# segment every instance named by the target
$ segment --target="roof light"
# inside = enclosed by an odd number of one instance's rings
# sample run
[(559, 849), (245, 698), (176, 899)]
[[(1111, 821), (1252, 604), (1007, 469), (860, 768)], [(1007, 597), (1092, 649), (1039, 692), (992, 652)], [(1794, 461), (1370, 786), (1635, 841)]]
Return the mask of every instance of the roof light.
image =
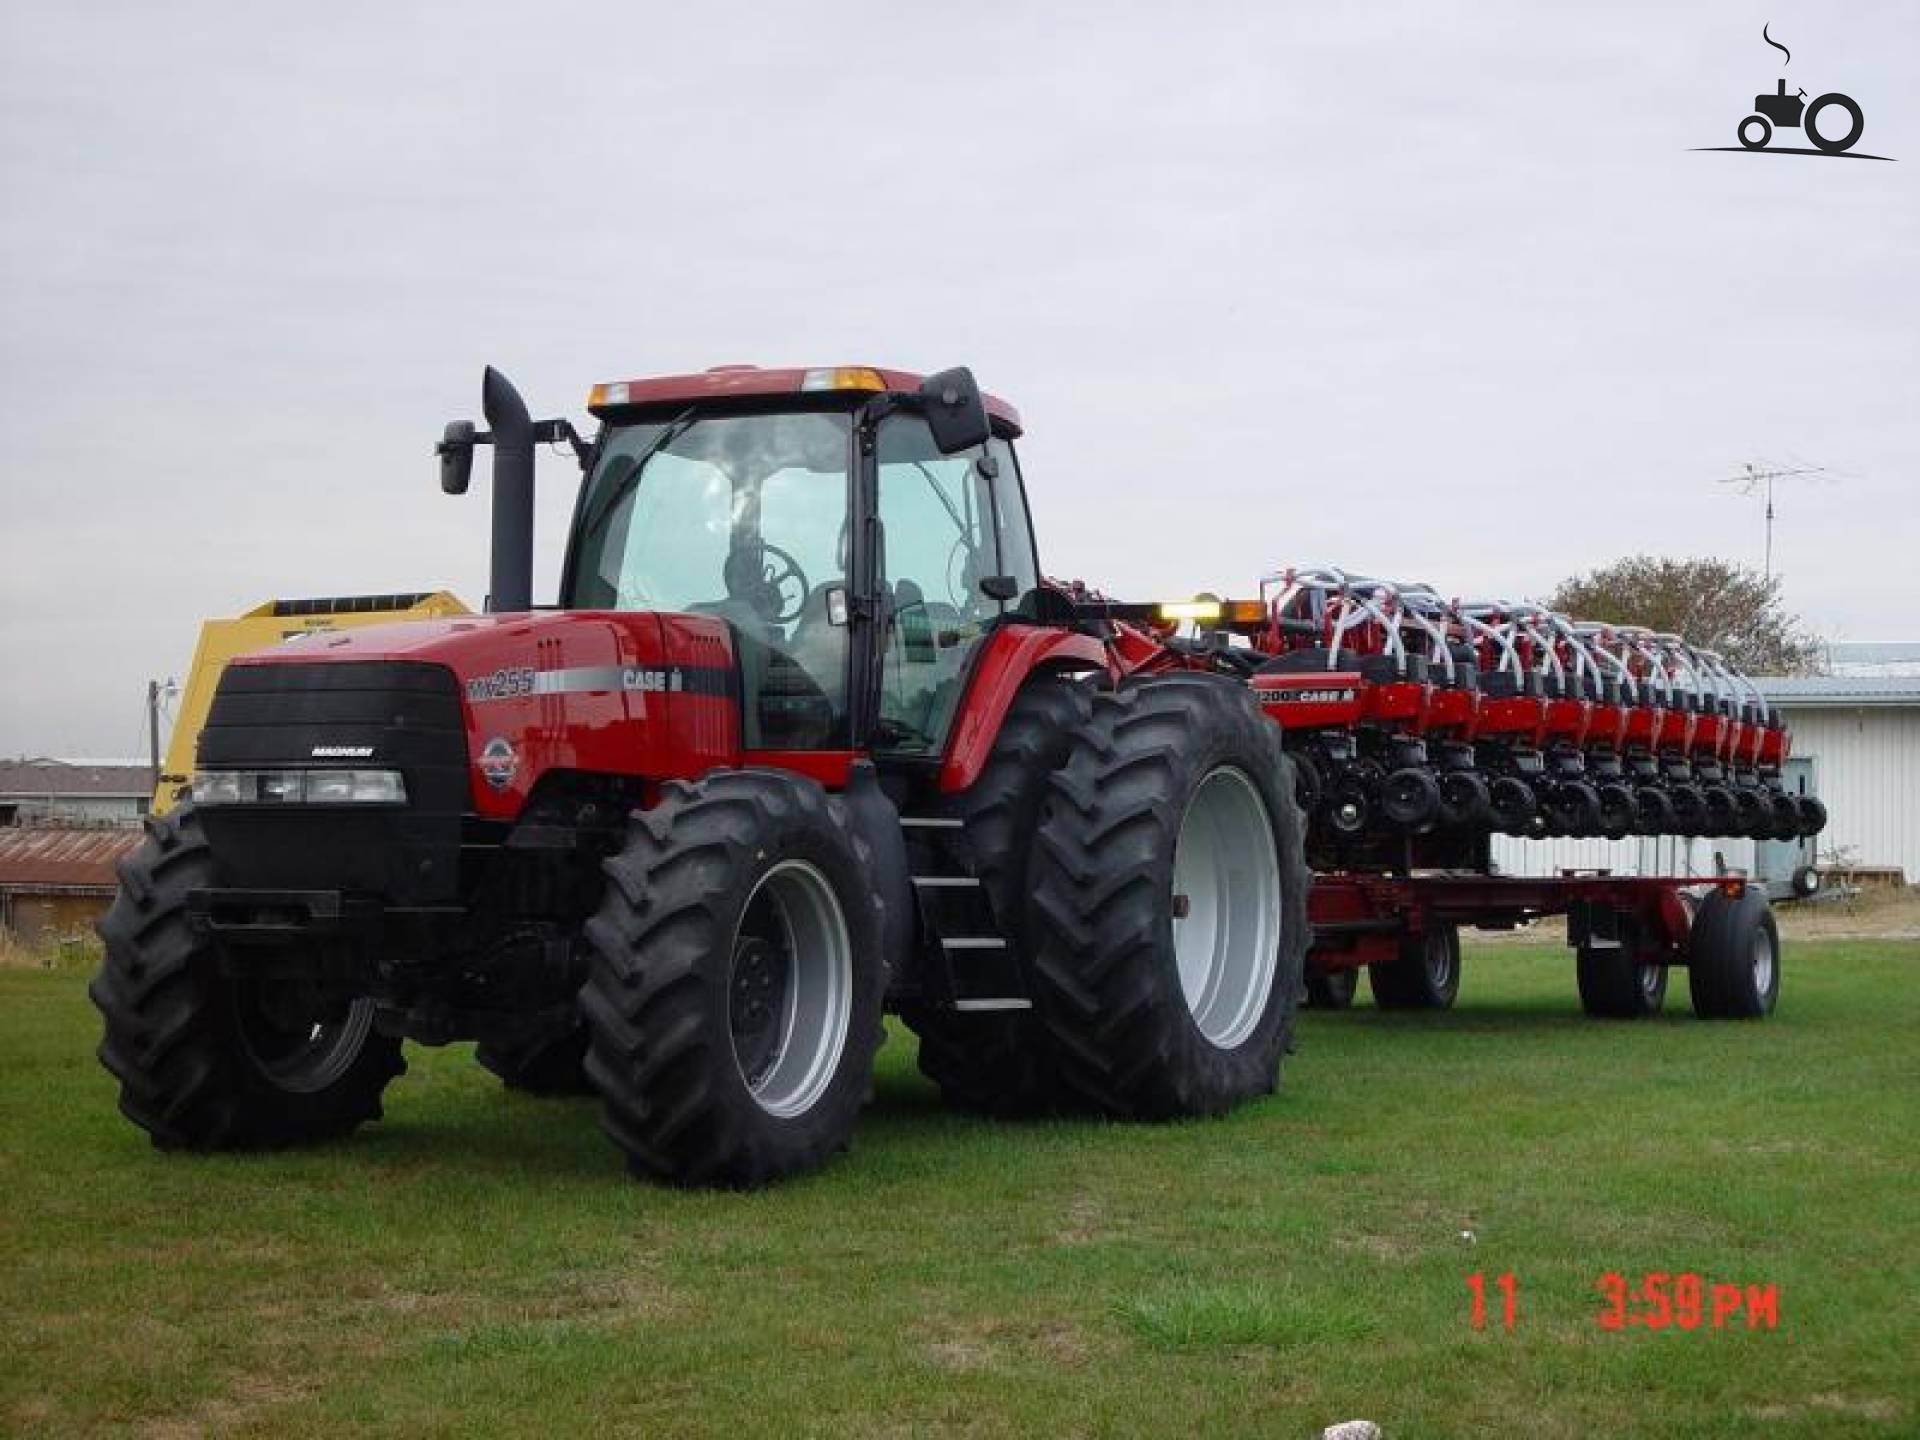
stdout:
[(1167, 621), (1217, 622), (1222, 616), (1222, 603), (1214, 600), (1182, 602), (1163, 602), (1158, 607), (1160, 618)]
[(1157, 607), (1160, 618), (1165, 621), (1191, 621), (1204, 623), (1259, 624), (1267, 619), (1266, 606), (1259, 600), (1195, 600), (1182, 602), (1163, 602)]
[(886, 382), (877, 370), (866, 367), (838, 367), (834, 368), (811, 369), (806, 372), (800, 388), (804, 392), (844, 390), (883, 391), (887, 389)]
[(594, 409), (605, 406), (620, 406), (630, 403), (630, 385), (626, 382), (596, 384), (589, 394), (588, 409)]

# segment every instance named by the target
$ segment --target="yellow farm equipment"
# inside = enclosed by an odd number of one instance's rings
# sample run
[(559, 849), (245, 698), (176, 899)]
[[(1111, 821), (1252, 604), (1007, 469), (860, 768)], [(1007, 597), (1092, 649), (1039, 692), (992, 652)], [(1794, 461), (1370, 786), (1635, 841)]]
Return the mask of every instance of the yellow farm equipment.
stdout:
[(207, 620), (203, 623), (151, 806), (152, 814), (165, 814), (190, 788), (197, 741), (221, 676), (230, 660), (240, 655), (269, 648), (303, 635), (406, 620), (442, 618), (470, 614), (468, 607), (449, 591), (424, 592), (268, 601), (237, 617)]

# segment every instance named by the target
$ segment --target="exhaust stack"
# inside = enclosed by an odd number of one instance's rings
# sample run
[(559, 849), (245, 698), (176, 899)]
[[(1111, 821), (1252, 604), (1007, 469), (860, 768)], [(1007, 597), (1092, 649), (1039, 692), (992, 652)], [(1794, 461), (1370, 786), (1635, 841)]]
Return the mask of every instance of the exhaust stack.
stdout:
[(532, 609), (532, 562), (534, 514), (534, 429), (525, 402), (510, 380), (489, 365), (483, 377), (483, 412), (490, 428), (493, 448), (491, 546), (488, 610), (494, 612), (520, 612)]

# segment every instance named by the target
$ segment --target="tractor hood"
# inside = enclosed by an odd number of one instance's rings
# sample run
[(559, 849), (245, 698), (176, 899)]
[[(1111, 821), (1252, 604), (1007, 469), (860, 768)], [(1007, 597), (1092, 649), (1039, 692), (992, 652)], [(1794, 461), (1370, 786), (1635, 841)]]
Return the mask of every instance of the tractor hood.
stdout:
[(234, 661), (220, 691), (246, 703), (217, 703), (199, 758), (202, 765), (224, 764), (232, 738), (220, 729), (223, 707), (236, 719), (271, 723), (283, 738), (267, 746), (286, 754), (264, 754), (258, 738), (246, 746), (245, 763), (304, 763), (317, 754), (351, 754), (377, 762), (393, 738), (382, 733), (395, 706), (320, 703), (319, 695), (355, 694), (370, 700), (389, 687), (416, 689), (436, 672), (450, 672), (465, 731), (465, 765), (472, 812), (490, 818), (517, 818), (543, 776), (557, 770), (585, 770), (655, 779), (692, 774), (739, 761), (739, 718), (736, 658), (727, 625), (714, 617), (640, 612), (567, 612), (454, 617), (302, 635)]

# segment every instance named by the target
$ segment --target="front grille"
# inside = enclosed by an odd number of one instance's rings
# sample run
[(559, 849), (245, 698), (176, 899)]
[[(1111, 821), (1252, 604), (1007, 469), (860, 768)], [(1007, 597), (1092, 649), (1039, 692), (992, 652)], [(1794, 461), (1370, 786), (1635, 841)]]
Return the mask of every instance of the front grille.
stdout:
[(197, 746), (201, 768), (309, 767), (317, 747), (371, 747), (372, 754), (349, 763), (403, 772), (409, 801), (405, 809), (359, 810), (353, 807), (210, 807), (202, 813), (222, 885), (238, 888), (333, 889), (379, 896), (396, 904), (445, 903), (456, 891), (462, 814), (467, 807), (467, 747), (458, 685), (452, 672), (441, 665), (396, 661), (232, 665), (224, 672)]

